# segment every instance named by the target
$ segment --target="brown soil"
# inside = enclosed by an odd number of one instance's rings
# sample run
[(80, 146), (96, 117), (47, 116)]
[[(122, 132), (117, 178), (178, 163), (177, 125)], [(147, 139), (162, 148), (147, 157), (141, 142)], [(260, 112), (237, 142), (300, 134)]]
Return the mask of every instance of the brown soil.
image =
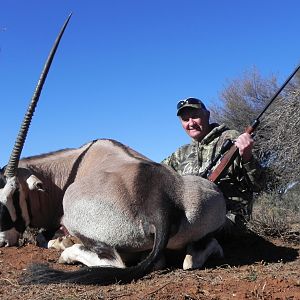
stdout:
[[(34, 285), (21, 285), (18, 280), (22, 277), (27, 266), (33, 262), (45, 262), (56, 268), (62, 267), (56, 263), (59, 256), (59, 250), (39, 248), (31, 243), (21, 247), (0, 248), (0, 299), (69, 299), (129, 299), (133, 300), (138, 299), (241, 299), (300, 299), (300, 243), (290, 243), (279, 240), (267, 240), (258, 236), (251, 235), (224, 245), (225, 258), (221, 260), (211, 260), (202, 270), (184, 271), (174, 267), (163, 271), (153, 272), (143, 278), (129, 284), (101, 286), (89, 286), (70, 284)], [(63, 266), (64, 269), (69, 270), (81, 267), (79, 266)]]

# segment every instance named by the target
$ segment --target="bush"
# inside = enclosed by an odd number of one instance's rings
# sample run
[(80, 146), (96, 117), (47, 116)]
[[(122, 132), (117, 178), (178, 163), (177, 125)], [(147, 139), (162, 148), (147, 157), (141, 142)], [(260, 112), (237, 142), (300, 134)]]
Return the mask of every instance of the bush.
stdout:
[(264, 193), (259, 196), (254, 204), (253, 211), (253, 217), (248, 226), (250, 229), (260, 235), (274, 237), (278, 237), (294, 241), (300, 241), (300, 194), (292, 193), (285, 193), (281, 194), (273, 192), (274, 193)]

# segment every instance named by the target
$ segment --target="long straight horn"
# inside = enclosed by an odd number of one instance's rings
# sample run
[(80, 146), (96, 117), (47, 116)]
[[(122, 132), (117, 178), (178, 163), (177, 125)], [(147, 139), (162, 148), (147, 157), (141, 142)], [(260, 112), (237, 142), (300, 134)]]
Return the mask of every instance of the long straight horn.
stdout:
[(57, 49), (62, 36), (68, 23), (70, 19), (72, 14), (70, 14), (66, 20), (50, 52), (41, 74), (35, 90), (27, 111), (24, 118), (12, 152), (4, 174), (7, 177), (11, 177), (15, 176), (19, 161), (20, 157), (25, 141), (30, 124), (32, 118), (43, 87), (45, 81), (53, 59)]

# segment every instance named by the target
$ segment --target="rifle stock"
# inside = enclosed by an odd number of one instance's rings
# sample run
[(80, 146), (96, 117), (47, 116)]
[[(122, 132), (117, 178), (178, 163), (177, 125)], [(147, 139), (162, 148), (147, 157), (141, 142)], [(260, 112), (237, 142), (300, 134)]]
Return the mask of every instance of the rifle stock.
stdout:
[[(210, 165), (208, 170), (205, 170), (203, 173), (205, 178), (207, 175), (207, 179), (213, 182), (217, 183), (221, 177), (222, 177), (233, 162), (235, 160), (239, 153), (239, 149), (235, 145), (233, 142), (229, 149), (225, 154), (221, 156), (220, 161), (220, 162), (217, 166), (213, 171), (209, 173), (209, 169), (214, 165)], [(286, 80), (273, 96), (271, 99), (256, 119), (253, 121), (251, 125), (246, 128), (245, 132), (250, 134), (252, 135), (254, 131), (258, 126), (260, 122), (259, 119), (280, 93), (297, 72), (300, 68), (300, 64)]]
[[(225, 172), (233, 162), (238, 155), (239, 151), (238, 147), (236, 147), (234, 143), (233, 143), (230, 148), (221, 158), (221, 160), (219, 164), (215, 169), (215, 170), (210, 173), (207, 177), (210, 181), (214, 182), (218, 182), (219, 179), (223, 176)], [(245, 132), (249, 134), (252, 134), (257, 126), (259, 125), (259, 121), (256, 119), (252, 124), (246, 128)]]
[(239, 151), (237, 147), (233, 144), (229, 150), (225, 153), (220, 162), (213, 172), (210, 173), (207, 178), (211, 181), (214, 182), (218, 182), (218, 181), (224, 174), (229, 167), (237, 156), (238, 156)]

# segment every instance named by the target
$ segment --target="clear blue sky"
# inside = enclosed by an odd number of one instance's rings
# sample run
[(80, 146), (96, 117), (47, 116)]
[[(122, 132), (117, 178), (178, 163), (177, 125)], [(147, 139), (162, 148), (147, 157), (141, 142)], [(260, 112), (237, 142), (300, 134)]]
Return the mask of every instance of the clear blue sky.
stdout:
[(28, 156), (71, 147), (78, 147), (95, 138), (112, 138), (132, 147), (155, 161), (160, 161), (181, 145), (189, 141), (178, 123), (175, 106), (178, 100), (190, 96), (200, 97), (208, 104), (218, 100), (219, 94), (228, 81), (239, 77), (255, 65), (264, 76), (277, 75), (280, 83), (291, 73), (300, 61), (299, 15), (300, 1), (294, 0), (218, 0), (105, 0), (25, 0), (0, 0), (0, 85), (1, 119), (0, 167), (6, 164), (22, 119), (49, 51), (61, 27), (69, 13), (74, 13), (61, 42), (44, 87), (23, 151), (22, 156)]

